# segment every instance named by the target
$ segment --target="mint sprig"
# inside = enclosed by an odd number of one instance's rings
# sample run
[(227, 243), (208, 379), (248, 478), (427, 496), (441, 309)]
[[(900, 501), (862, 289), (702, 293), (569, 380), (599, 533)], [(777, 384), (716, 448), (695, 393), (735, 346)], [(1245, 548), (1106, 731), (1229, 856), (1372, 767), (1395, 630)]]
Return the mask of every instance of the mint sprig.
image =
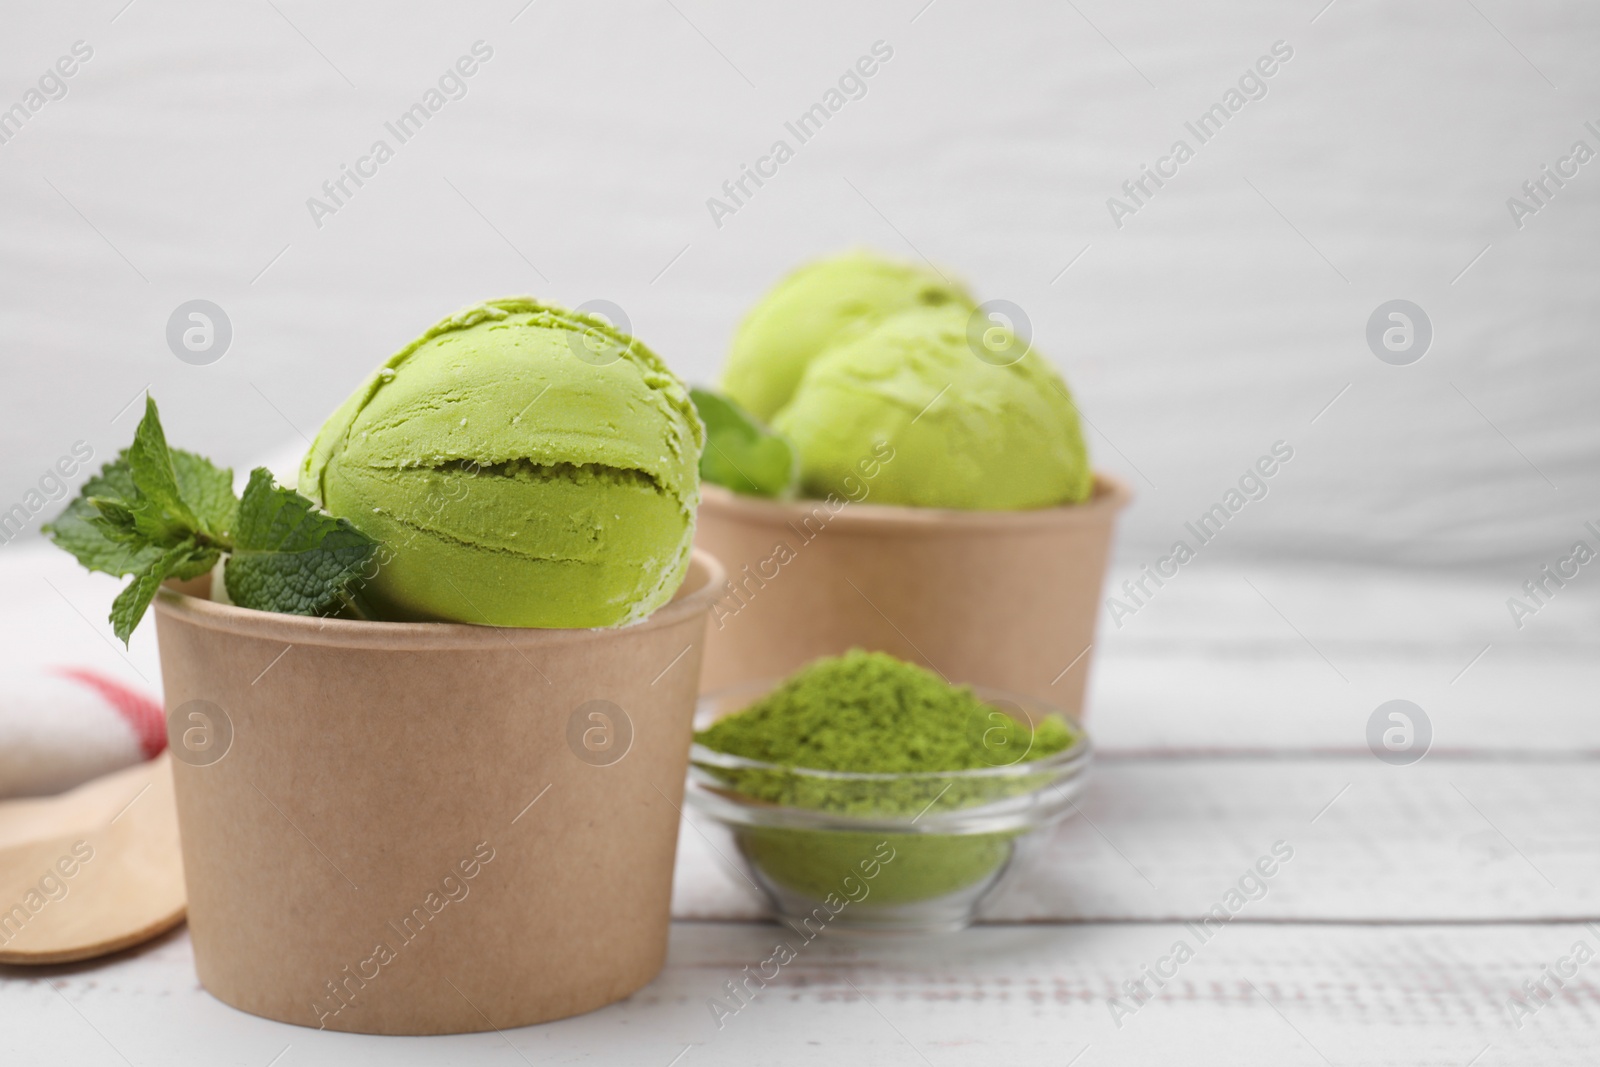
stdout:
[(155, 402), (147, 397), (146, 409), (131, 446), (84, 484), (79, 496), (43, 531), (90, 570), (135, 578), (114, 601), (110, 618), (116, 635), (126, 643), (164, 580), (198, 578), (227, 555), (223, 578), (234, 603), (247, 608), (301, 615), (324, 614), (338, 607), (348, 585), (376, 553), (378, 544), (346, 521), (326, 515), (298, 493), (276, 485), (265, 467), (253, 471), (242, 501), (233, 495), (231, 470), (218, 467), (199, 455), (168, 447)]
[(727, 397), (709, 390), (694, 388), (689, 393), (706, 428), (706, 445), (700, 461), (700, 474), (703, 480), (720, 485), (742, 494), (774, 498), (786, 498), (794, 495), (799, 479), (799, 467), (796, 452), (786, 438), (771, 430)]
[(253, 470), (240, 503), (231, 552), (223, 568), (228, 594), (237, 603), (263, 610), (294, 614), (319, 614), (332, 605), (373, 556), (378, 544), (346, 521), (318, 511), (311, 501), (294, 491), (274, 485), (271, 474), (264, 467)]

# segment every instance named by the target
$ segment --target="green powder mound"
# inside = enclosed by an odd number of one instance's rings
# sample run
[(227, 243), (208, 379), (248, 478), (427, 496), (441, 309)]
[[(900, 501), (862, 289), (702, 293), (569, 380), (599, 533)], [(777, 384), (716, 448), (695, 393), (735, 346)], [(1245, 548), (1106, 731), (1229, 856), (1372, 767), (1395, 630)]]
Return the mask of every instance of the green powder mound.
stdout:
[(977, 697), (970, 688), (949, 685), (933, 673), (883, 653), (854, 650), (842, 656), (820, 660), (801, 670), (751, 707), (724, 718), (696, 736), (699, 743), (713, 750), (783, 766), (847, 772), (922, 773), (970, 770), (1044, 758), (1067, 749), (1076, 738), (1061, 719), (1043, 718), (1034, 728)]
[[(1039, 789), (1051, 779), (1048, 773), (993, 776), (970, 781), (948, 773), (1030, 762), (1063, 752), (1078, 741), (1073, 729), (1060, 719), (1046, 718), (1031, 726), (963, 687), (951, 686), (930, 672), (885, 654), (855, 651), (811, 664), (747, 709), (722, 719), (695, 736), (700, 745), (715, 751), (790, 768), (857, 773), (917, 774), (925, 777), (882, 780), (826, 779), (799, 771), (707, 767), (733, 791), (766, 803), (862, 816), (902, 817), (974, 806)], [(961, 890), (979, 891), (1009, 860), (1017, 832), (956, 835), (931, 833), (883, 834), (825, 830), (747, 827), (736, 831), (741, 850), (766, 878), (790, 890), (820, 899), (880, 840), (890, 841), (898, 857), (884, 866), (863, 909), (936, 899)]]

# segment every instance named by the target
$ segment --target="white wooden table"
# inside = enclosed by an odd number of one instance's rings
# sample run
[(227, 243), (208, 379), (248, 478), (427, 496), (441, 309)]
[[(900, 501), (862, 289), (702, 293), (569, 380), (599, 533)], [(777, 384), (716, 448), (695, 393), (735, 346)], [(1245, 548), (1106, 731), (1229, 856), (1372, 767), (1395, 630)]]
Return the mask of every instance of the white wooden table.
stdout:
[[(669, 964), (658, 980), (626, 1002), (580, 1018), (511, 1031), (426, 1039), (364, 1037), (311, 1031), (255, 1018), (222, 1005), (198, 987), (184, 932), (107, 962), (39, 971), (7, 969), (0, 978), (0, 1064), (242, 1065), (519, 1063), (716, 1064), (1261, 1064), (1550, 1065), (1600, 1062), (1600, 960), (1590, 960), (1517, 1019), (1508, 1006), (1581, 943), (1600, 953), (1600, 716), (1600, 617), (1592, 591), (1577, 588), (1519, 633), (1508, 625), (1500, 586), (1448, 576), (1213, 568), (1173, 584), (1161, 606), (1102, 636), (1090, 723), (1102, 756), (1081, 813), (1056, 829), (1047, 849), (990, 903), (986, 924), (959, 935), (925, 941), (818, 939), (755, 1001), (718, 1026), (706, 1002), (745, 966), (766, 958), (780, 933), (695, 827), (683, 829)], [(1415, 700), (1433, 725), (1432, 749), (1419, 763), (1390, 766), (1367, 749), (1367, 718), (1389, 698)], [(103, 585), (51, 569), (34, 641), (86, 626), (73, 608), (98, 619)], [(1279, 840), (1294, 850), (1252, 901), (1202, 943), (1193, 926)], [(1183, 939), (1195, 953), (1141, 1005), (1124, 984), (1141, 978)], [(34, 597), (40, 574), (0, 574), (0, 596)], [(149, 649), (136, 640), (132, 663), (150, 671)]]

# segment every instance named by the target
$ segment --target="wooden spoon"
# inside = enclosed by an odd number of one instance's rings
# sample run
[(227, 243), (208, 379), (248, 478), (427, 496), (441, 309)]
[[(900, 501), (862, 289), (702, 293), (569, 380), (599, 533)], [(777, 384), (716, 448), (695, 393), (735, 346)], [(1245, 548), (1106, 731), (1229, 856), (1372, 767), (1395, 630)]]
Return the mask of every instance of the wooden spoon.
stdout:
[(185, 919), (186, 898), (169, 755), (104, 777), (55, 797), (22, 799), (0, 803), (0, 964), (52, 964), (81, 960), (121, 950), (159, 935)]

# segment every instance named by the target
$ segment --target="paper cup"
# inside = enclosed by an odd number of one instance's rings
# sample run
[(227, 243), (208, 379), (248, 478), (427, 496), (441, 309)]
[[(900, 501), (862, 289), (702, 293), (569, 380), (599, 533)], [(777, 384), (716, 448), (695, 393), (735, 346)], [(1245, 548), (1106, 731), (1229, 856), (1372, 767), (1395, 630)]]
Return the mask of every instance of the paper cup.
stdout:
[(664, 961), (676, 840), (708, 607), (724, 579), (717, 561), (697, 551), (677, 597), (640, 624), (620, 629), (552, 630), (327, 620), (249, 611), (163, 590), (156, 608), (196, 968), (203, 985), (221, 1000), (251, 1013), (302, 1025), (377, 1034), (435, 1034), (520, 1026), (593, 1010), (649, 983)]
[(1080, 718), (1114, 520), (1132, 496), (1122, 483), (1101, 475), (1088, 502), (1032, 511), (963, 511), (806, 500), (784, 503), (735, 494), (717, 486), (704, 486), (695, 542), (723, 562), (729, 575), (712, 607), (702, 687), (706, 692), (786, 674), (816, 658), (857, 647), (886, 652), (933, 668), (952, 682), (976, 684), (1035, 697)]

